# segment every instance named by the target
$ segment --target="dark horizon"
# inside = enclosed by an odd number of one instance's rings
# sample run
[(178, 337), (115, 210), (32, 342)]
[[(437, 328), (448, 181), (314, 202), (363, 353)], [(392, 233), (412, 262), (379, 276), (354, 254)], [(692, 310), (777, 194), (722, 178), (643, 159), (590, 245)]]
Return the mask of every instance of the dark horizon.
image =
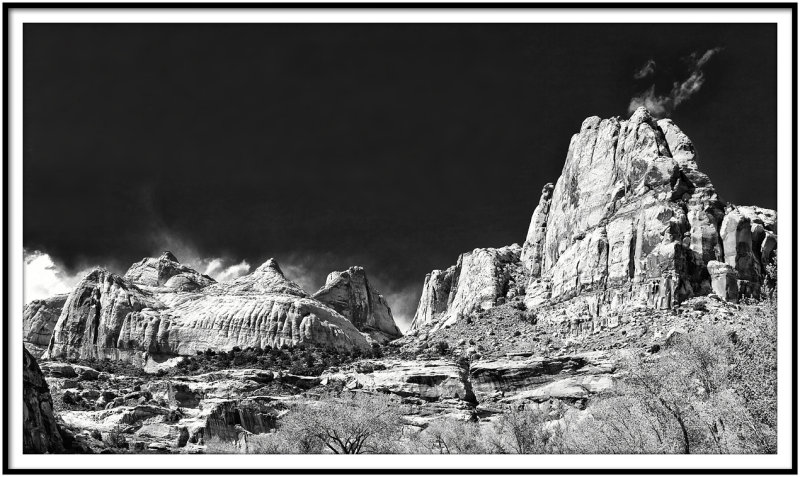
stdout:
[(777, 41), (775, 25), (511, 24), (304, 25), (30, 24), (24, 25), (24, 248), (48, 254), (67, 276), (99, 264), (121, 273), (139, 259), (171, 249), (181, 261), (207, 267), (216, 258), (223, 269), (246, 261), (250, 270), (274, 256), (287, 275), (314, 293), (329, 272), (361, 264), (389, 302), (403, 329), (412, 318), (426, 272), (454, 265), (460, 252), (522, 243), (543, 185), (559, 178), (570, 139), (587, 116), (627, 116), (630, 101), (653, 86), (657, 97), (669, 95), (675, 84), (699, 74), (701, 84), (667, 113), (695, 144), (700, 169), (708, 174), (722, 198), (734, 203), (777, 208)]

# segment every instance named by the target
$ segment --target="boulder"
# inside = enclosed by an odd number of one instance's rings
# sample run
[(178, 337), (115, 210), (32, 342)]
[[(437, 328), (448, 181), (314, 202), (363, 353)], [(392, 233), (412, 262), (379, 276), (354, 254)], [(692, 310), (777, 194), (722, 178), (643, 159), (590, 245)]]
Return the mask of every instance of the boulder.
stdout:
[(742, 214), (736, 209), (731, 209), (725, 216), (721, 224), (720, 233), (724, 251), (725, 263), (737, 271), (739, 279), (759, 284), (761, 281), (761, 269), (760, 260), (754, 253), (751, 222), (750, 218)]
[(57, 378), (73, 378), (77, 377), (77, 373), (70, 363), (52, 362), (43, 362), (40, 366), (41, 370), (45, 375)]
[(707, 268), (711, 279), (711, 285), (714, 293), (722, 299), (734, 303), (738, 302), (739, 295), (737, 273), (735, 269), (729, 264), (716, 261), (712, 261), (707, 264)]

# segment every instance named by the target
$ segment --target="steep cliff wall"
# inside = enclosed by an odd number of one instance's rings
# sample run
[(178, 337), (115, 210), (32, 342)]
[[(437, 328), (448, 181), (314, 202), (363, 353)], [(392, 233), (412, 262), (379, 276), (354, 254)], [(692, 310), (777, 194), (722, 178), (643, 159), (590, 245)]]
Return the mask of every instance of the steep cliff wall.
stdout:
[[(766, 265), (775, 260), (777, 245), (777, 217), (775, 211), (749, 206), (738, 206), (721, 202), (709, 178), (698, 169), (695, 148), (687, 136), (669, 119), (654, 120), (644, 108), (637, 109), (628, 120), (588, 117), (570, 142), (563, 170), (555, 184), (546, 184), (532, 216), (527, 236), (518, 258), (498, 266), (499, 260), (489, 258), (476, 268), (482, 271), (464, 275), (463, 262), (470, 254), (462, 255), (457, 265), (445, 271), (434, 271), (426, 277), (413, 328), (429, 324), (439, 327), (463, 314), (493, 306), (491, 301), (509, 298), (509, 286), (488, 286), (505, 283), (492, 270), (520, 268), (519, 276), (511, 288), (520, 287), (527, 308), (569, 302), (569, 309), (593, 317), (614, 315), (642, 307), (667, 309), (691, 297), (713, 293), (733, 302), (744, 296), (759, 296)], [(473, 283), (476, 277), (492, 277), (487, 281)]]
[(510, 246), (499, 248), (476, 249), (460, 256), (456, 265), (444, 271), (435, 270), (426, 277), (420, 303), (411, 326), (412, 330), (433, 323), (438, 327), (447, 325), (462, 317), (482, 310), (486, 310), (516, 295), (522, 291), (518, 281), (521, 277), (520, 272), (520, 259), (521, 247), (515, 244)]

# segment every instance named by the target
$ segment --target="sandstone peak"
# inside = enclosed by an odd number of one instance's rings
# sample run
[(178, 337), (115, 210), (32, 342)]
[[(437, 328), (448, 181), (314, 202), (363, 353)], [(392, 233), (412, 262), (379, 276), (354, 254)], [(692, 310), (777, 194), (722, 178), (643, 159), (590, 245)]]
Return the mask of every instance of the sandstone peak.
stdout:
[(630, 122), (636, 124), (645, 123), (649, 123), (653, 121), (653, 119), (648, 109), (643, 106), (639, 106), (631, 115), (629, 119)]
[(331, 307), (353, 323), (359, 331), (368, 333), (373, 339), (382, 342), (403, 336), (394, 320), (392, 313), (385, 299), (369, 282), (365, 269), (360, 266), (353, 266), (344, 271), (336, 271), (329, 274), (323, 287), (313, 295), (313, 298)]
[(270, 258), (267, 260), (256, 269), (256, 271), (261, 271), (272, 270), (278, 273), (283, 277), (283, 273), (276, 259), (274, 258)]
[(173, 262), (179, 263), (179, 261), (171, 251), (164, 251), (162, 255), (158, 258), (161, 260), (165, 260)]
[(301, 297), (307, 297), (308, 293), (304, 291), (301, 287), (294, 282), (286, 278), (278, 263), (274, 258), (270, 258), (251, 273), (240, 277), (230, 282), (214, 286), (216, 291), (222, 291), (225, 293), (267, 293), (284, 294)]
[(215, 283), (213, 279), (200, 273), (188, 266), (181, 264), (172, 252), (164, 251), (162, 255), (158, 257), (145, 258), (138, 262), (133, 264), (125, 274), (125, 278), (137, 284), (152, 287), (166, 287), (184, 291), (194, 291)]

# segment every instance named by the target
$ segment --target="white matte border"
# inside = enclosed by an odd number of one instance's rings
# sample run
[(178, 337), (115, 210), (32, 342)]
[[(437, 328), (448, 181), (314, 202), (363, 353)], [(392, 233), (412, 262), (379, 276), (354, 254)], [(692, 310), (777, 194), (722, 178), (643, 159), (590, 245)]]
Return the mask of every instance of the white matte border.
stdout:
[[(10, 199), (8, 236), (10, 252), (8, 293), (10, 309), (9, 320), (10, 339), (6, 339), (11, 359), (6, 364), (11, 369), (8, 395), (10, 443), (9, 468), (68, 469), (82, 468), (151, 469), (365, 469), (507, 469), (774, 469), (791, 467), (792, 446), (791, 379), (794, 364), (791, 359), (793, 311), (791, 307), (791, 294), (800, 290), (791, 286), (791, 265), (795, 262), (789, 245), (794, 243), (792, 180), (792, 25), (790, 9), (627, 9), (609, 8), (575, 9), (567, 7), (556, 9), (370, 9), (198, 9), (194, 4), (191, 9), (10, 9), (9, 77), (9, 192), (2, 200)], [(22, 400), (21, 377), (23, 284), (22, 203), (22, 27), (25, 22), (94, 23), (469, 23), (777, 23), (778, 49), (778, 206), (781, 218), (781, 242), (785, 244), (780, 253), (778, 305), (779, 326), (778, 341), (779, 360), (778, 373), (778, 455), (591, 455), (571, 456), (549, 455), (386, 455), (378, 456), (294, 455), (22, 455), (21, 440), (13, 437), (21, 435)]]

